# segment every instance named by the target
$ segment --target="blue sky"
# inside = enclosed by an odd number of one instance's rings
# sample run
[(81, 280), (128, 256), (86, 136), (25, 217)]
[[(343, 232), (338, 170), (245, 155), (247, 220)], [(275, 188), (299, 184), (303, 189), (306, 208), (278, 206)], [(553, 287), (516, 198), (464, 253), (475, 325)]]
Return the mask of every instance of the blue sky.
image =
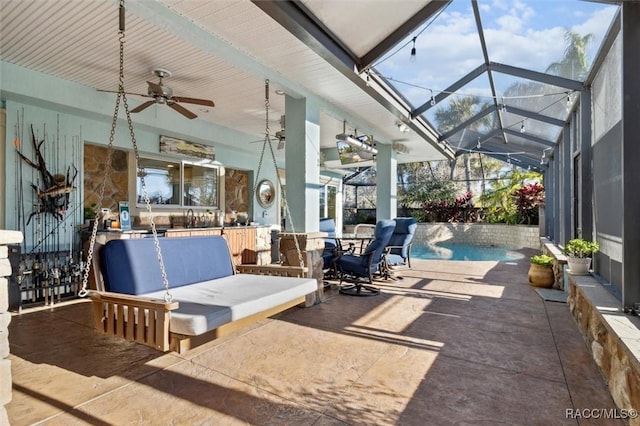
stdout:
[[(551, 62), (561, 60), (565, 47), (564, 36), (568, 28), (582, 35), (593, 34), (593, 41), (588, 48), (588, 56), (592, 60), (618, 8), (614, 6), (595, 2), (575, 0), (478, 0), (486, 40), (491, 61), (543, 72)], [(396, 87), (416, 106), (429, 99), (431, 93), (424, 88), (433, 89), (435, 95), (484, 62), (470, 0), (455, 0), (417, 37), (416, 44), (417, 53), (415, 62), (409, 62), (411, 43), (375, 67), (382, 74), (393, 79)], [(483, 78), (464, 88), (465, 93), (484, 95), (489, 94), (487, 78)], [(510, 80), (503, 78), (498, 85), (507, 86)], [(407, 38), (408, 42), (421, 31), (422, 27)], [(398, 82), (408, 82), (421, 88), (412, 87)]]

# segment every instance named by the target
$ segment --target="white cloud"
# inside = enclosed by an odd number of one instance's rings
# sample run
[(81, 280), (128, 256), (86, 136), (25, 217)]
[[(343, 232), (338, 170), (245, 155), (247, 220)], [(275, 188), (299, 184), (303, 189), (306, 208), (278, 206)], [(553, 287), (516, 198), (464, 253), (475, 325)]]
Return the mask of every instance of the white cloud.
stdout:
[(496, 21), (500, 26), (500, 31), (505, 31), (511, 33), (519, 33), (523, 26), (522, 20), (512, 15), (504, 15), (496, 19)]

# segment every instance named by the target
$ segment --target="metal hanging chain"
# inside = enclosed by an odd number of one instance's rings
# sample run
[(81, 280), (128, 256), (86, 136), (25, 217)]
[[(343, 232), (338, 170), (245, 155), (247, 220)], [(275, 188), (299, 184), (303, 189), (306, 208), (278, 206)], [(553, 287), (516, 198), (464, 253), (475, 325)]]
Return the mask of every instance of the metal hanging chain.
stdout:
[(284, 189), (278, 169), (270, 136), (269, 117), (269, 109), (270, 105), (269, 96), (269, 80), (265, 79), (265, 137), (260, 156), (258, 167), (256, 174), (254, 186), (252, 193), (256, 192), (266, 146), (267, 148), (268, 145), (272, 161), (277, 177), (278, 187), (282, 195), (285, 207), (285, 217), (289, 219), (289, 223), (291, 228), (300, 266), (304, 267), (305, 266), (297, 235), (296, 235), (292, 217), (287, 200), (286, 193)]
[[(125, 13), (124, 0), (120, 0), (119, 11), (119, 29), (118, 33), (120, 50), (119, 51), (119, 84), (107, 151), (107, 161), (105, 167), (97, 205), (98, 212), (102, 205), (106, 183), (112, 163), (113, 142), (117, 125), (118, 114), (121, 98), (123, 103), (136, 161), (136, 167), (137, 175), (140, 179), (141, 183), (142, 192), (149, 218), (151, 228), (157, 257), (161, 272), (165, 293), (164, 299), (168, 303), (172, 301), (173, 297), (170, 292), (168, 280), (153, 217), (149, 198), (145, 183), (143, 170), (140, 166), (140, 158), (139, 153), (124, 87), (124, 54), (125, 32)], [(94, 220), (88, 251), (86, 265), (83, 276), (82, 287), (77, 295), (84, 298), (88, 293), (87, 288), (89, 274), (91, 266), (98, 225), (98, 221)]]

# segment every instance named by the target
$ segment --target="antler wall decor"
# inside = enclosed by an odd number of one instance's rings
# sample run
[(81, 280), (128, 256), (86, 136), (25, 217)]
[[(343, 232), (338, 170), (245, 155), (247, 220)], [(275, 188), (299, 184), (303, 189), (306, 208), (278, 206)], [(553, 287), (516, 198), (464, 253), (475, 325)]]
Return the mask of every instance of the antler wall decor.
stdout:
[(33, 148), (35, 156), (35, 161), (31, 160), (20, 152), (18, 144), (16, 142), (16, 151), (20, 158), (28, 164), (38, 170), (44, 189), (40, 189), (37, 185), (32, 182), (31, 185), (38, 197), (39, 202), (36, 206), (36, 208), (29, 216), (27, 222), (27, 226), (33, 217), (37, 215), (49, 213), (58, 220), (62, 219), (69, 205), (69, 194), (77, 188), (73, 184), (78, 174), (77, 168), (73, 164), (67, 168), (66, 175), (60, 174), (53, 174), (47, 169), (44, 157), (42, 156), (41, 148), (45, 141), (44, 139), (38, 142), (33, 129), (33, 125), (31, 125), (31, 136)]

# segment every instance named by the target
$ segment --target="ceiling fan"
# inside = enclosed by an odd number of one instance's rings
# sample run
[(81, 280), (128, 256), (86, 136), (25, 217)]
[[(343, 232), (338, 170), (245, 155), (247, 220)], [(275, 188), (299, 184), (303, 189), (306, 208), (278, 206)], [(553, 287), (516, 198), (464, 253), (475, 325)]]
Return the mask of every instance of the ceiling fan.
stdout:
[(214, 102), (210, 100), (177, 96), (173, 96), (173, 92), (170, 87), (163, 85), (163, 78), (171, 77), (172, 73), (166, 69), (158, 68), (152, 71), (159, 79), (158, 83), (147, 81), (148, 87), (148, 94), (133, 94), (140, 96), (147, 97), (152, 99), (141, 104), (131, 110), (131, 114), (140, 112), (154, 104), (164, 104), (168, 106), (189, 119), (195, 119), (197, 115), (180, 105), (180, 102), (213, 107), (215, 106)]

